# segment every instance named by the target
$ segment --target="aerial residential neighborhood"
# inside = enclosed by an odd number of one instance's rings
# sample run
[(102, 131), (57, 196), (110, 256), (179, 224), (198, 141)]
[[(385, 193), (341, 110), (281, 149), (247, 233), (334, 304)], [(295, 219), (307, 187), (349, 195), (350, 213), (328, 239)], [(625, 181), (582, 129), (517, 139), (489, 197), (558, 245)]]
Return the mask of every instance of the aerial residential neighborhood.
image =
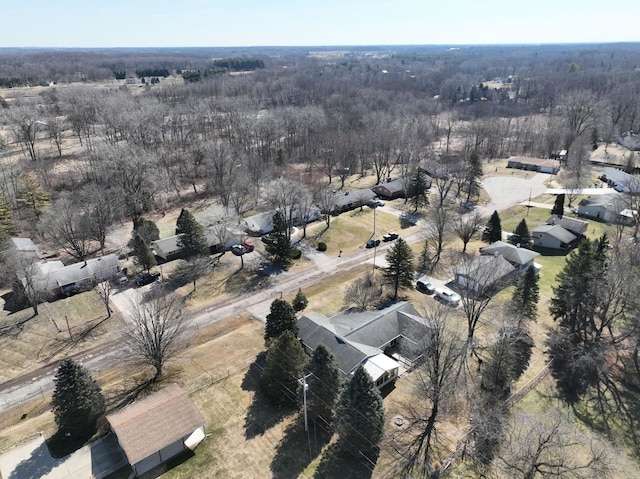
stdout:
[(589, 51), (574, 45), (446, 47), (441, 46), (172, 48), (81, 50), (0, 49), (0, 228), (2, 280), (0, 326), (0, 478), (158, 478), (225, 477), (322, 478), (461, 477), (512, 478), (634, 478), (640, 464), (637, 399), (640, 278), (638, 274), (639, 149), (638, 44), (595, 44)]

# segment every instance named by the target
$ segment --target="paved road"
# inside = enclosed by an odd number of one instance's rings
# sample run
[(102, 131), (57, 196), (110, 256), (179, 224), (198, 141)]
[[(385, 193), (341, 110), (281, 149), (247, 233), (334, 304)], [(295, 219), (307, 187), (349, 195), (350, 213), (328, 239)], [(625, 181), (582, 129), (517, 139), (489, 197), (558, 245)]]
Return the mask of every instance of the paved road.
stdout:
[(549, 179), (549, 174), (537, 173), (528, 178), (504, 177), (499, 176), (486, 178), (481, 181), (482, 187), (490, 198), (489, 204), (477, 208), (484, 216), (489, 216), (495, 211), (500, 212), (524, 201), (546, 193), (547, 189), (544, 183)]
[[(340, 257), (307, 249), (304, 253), (314, 262), (313, 266), (302, 271), (281, 273), (271, 278), (268, 286), (261, 290), (248, 293), (215, 304), (193, 315), (191, 322), (195, 328), (221, 321), (242, 311), (249, 311), (255, 318), (263, 320), (272, 301), (281, 294), (287, 294), (309, 286), (336, 272), (352, 268), (366, 262), (372, 263), (375, 255), (376, 266), (381, 265), (387, 250), (393, 243), (382, 243), (377, 249), (367, 249), (363, 247)], [(528, 179), (505, 177), (490, 177), (482, 181), (482, 186), (491, 198), (490, 203), (478, 209), (484, 214), (490, 215), (494, 210), (501, 211), (528, 199), (530, 193), (532, 198), (547, 191), (544, 182), (550, 177), (545, 174), (536, 174)], [(53, 375), (57, 363), (44, 366), (38, 370), (0, 384), (0, 413), (8, 410), (48, 392), (53, 389)], [(115, 366), (126, 359), (126, 352), (119, 342), (115, 341), (97, 347), (76, 357), (86, 367), (93, 373)], [(113, 295), (113, 304), (126, 315), (132, 290), (126, 289)], [(416, 228), (413, 232), (401, 235), (409, 244), (423, 239), (422, 228)], [(387, 203), (381, 211), (399, 216), (404, 214)]]

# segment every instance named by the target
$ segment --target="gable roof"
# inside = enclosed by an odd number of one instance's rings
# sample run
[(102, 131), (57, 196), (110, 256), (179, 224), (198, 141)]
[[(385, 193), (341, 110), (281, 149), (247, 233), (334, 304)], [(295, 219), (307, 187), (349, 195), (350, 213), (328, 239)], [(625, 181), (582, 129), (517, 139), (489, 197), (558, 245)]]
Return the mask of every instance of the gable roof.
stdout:
[(561, 226), (559, 225), (552, 225), (544, 224), (546, 225), (541, 225), (533, 229), (531, 233), (539, 233), (548, 235), (566, 244), (570, 243), (577, 239), (575, 235)]
[(486, 255), (498, 255), (503, 257), (512, 264), (524, 265), (531, 261), (540, 254), (534, 251), (524, 248), (519, 248), (514, 245), (500, 241), (497, 241), (489, 245), (480, 249), (481, 254)]
[(590, 196), (590, 197), (582, 199), (579, 203), (579, 207), (596, 206), (612, 207), (623, 200), (623, 195), (620, 193), (610, 193), (612, 194)]
[(407, 347), (403, 353), (409, 360), (414, 348), (430, 338), (431, 329), (427, 320), (419, 316), (411, 304), (405, 301), (394, 304), (381, 310), (369, 311), (360, 311), (346, 310), (330, 318), (317, 313), (306, 314), (298, 319), (299, 337), (307, 347), (313, 349), (323, 343), (333, 354), (341, 370), (348, 374), (366, 359), (383, 353), (382, 349), (396, 338), (401, 338)]
[(557, 225), (561, 226), (565, 229), (577, 235), (582, 235), (587, 231), (589, 224), (587, 221), (582, 220), (570, 217), (565, 215), (561, 216), (553, 215), (545, 222), (549, 225)]
[(130, 464), (135, 464), (159, 450), (192, 433), (198, 428), (204, 426), (206, 421), (184, 390), (176, 384), (171, 385), (106, 417), (120, 444)]
[(333, 355), (341, 371), (346, 375), (353, 370), (366, 359), (368, 355), (360, 348), (334, 333), (323, 324), (324, 321), (316, 322), (317, 314), (305, 315), (298, 319), (299, 335), (305, 345), (314, 350), (318, 345), (323, 344)]
[(168, 254), (174, 253), (182, 249), (178, 244), (178, 240), (180, 235), (174, 235), (169, 237), (152, 241), (151, 244), (154, 249), (160, 249), (163, 253)]
[(513, 265), (506, 260), (503, 256), (496, 256), (483, 255), (477, 256), (466, 262), (457, 266), (454, 270), (454, 274), (466, 277), (482, 287), (489, 287), (501, 279), (515, 271)]
[(406, 189), (409, 179), (405, 178), (399, 178), (394, 180), (376, 185), (372, 189), (374, 190), (383, 188), (391, 193), (404, 192)]
[(352, 191), (334, 195), (333, 200), (334, 207), (342, 208), (348, 205), (353, 204), (364, 205), (368, 201), (373, 199), (376, 197), (376, 193), (370, 189), (361, 189), (359, 190), (354, 190)]

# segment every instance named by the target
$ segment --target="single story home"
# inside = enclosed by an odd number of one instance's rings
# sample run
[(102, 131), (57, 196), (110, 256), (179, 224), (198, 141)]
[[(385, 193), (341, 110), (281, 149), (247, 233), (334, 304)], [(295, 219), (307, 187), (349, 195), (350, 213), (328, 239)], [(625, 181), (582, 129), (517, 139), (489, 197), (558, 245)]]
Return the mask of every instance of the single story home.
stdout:
[[(274, 210), (250, 216), (244, 219), (244, 228), (249, 234), (256, 235), (261, 235), (269, 233), (273, 230), (273, 217), (277, 211)], [(302, 207), (295, 204), (292, 208), (291, 220), (293, 225), (297, 226), (319, 220), (321, 217), (321, 210), (315, 206)], [(289, 215), (289, 208), (287, 208), (285, 213), (288, 218)]]
[(589, 223), (586, 221), (564, 215), (562, 216), (556, 215), (552, 215), (546, 222), (547, 225), (558, 225), (577, 236), (578, 237), (584, 236), (588, 229)]
[(331, 212), (339, 213), (351, 210), (368, 204), (372, 200), (376, 198), (376, 193), (370, 189), (359, 189), (361, 190), (348, 191), (344, 193), (338, 193), (334, 195), (331, 205)]
[(518, 247), (514, 245), (500, 241), (496, 241), (488, 246), (480, 248), (480, 254), (485, 255), (500, 256), (507, 260), (518, 272), (524, 272), (529, 266), (533, 265), (536, 257), (540, 255), (539, 253), (525, 248)]
[[(174, 235), (169, 237), (152, 241), (151, 248), (155, 255), (166, 261), (170, 261), (182, 257), (182, 248), (178, 243), (179, 235)], [(205, 228), (204, 233), (207, 239), (210, 254), (217, 253), (229, 249), (232, 245), (241, 243), (244, 239), (244, 234), (240, 231), (228, 229), (226, 244), (222, 245), (217, 233), (212, 228)]]
[(9, 245), (9, 255), (18, 255), (18, 265), (27, 265), (39, 261), (39, 252), (38, 248), (30, 238), (11, 237)]
[(107, 415), (106, 418), (135, 475), (139, 476), (186, 450), (193, 450), (204, 439), (206, 421), (186, 392), (176, 384), (172, 384), (167, 387), (114, 413)]
[[(387, 200), (391, 200), (399, 198), (407, 198), (407, 191), (413, 179), (411, 178), (397, 178), (399, 179), (392, 180), (373, 186), (372, 189), (378, 197)], [(425, 174), (424, 177), (426, 188), (430, 188), (432, 184), (432, 178)]]
[(117, 255), (110, 254), (101, 257), (95, 258), (65, 266), (61, 261), (54, 261), (34, 263), (25, 270), (16, 274), (23, 288), (31, 288), (51, 295), (68, 294), (92, 288), (97, 283), (114, 279), (123, 274)]
[(545, 224), (534, 228), (531, 232), (534, 247), (539, 247), (562, 250), (567, 250), (573, 247), (577, 244), (579, 238), (571, 232), (559, 225), (553, 225)]
[(591, 196), (580, 201), (577, 210), (578, 215), (606, 222), (617, 222), (621, 220), (618, 217), (623, 208), (624, 202), (624, 195), (616, 192), (612, 194)]
[(390, 200), (398, 198), (405, 198), (407, 195), (407, 186), (410, 179), (406, 178), (399, 178), (394, 180), (379, 184), (372, 187), (372, 189), (378, 197), (386, 200)]
[(397, 303), (381, 310), (371, 311), (360, 311), (346, 310), (330, 318), (318, 313), (311, 313), (301, 316), (298, 321), (299, 329), (299, 337), (306, 351), (311, 354), (319, 344), (324, 344), (333, 355), (343, 375), (352, 374), (358, 366), (362, 365), (379, 388), (396, 380), (402, 367), (410, 368), (419, 361), (431, 337), (432, 329), (427, 320), (421, 317), (409, 302)]
[(513, 168), (552, 174), (557, 174), (560, 169), (560, 161), (553, 159), (546, 159), (523, 157), (511, 157), (508, 161), (507, 168)]
[(504, 288), (515, 278), (516, 268), (502, 256), (498, 255), (480, 255), (458, 266), (454, 269), (455, 281), (460, 287), (482, 294), (488, 294)]
[(617, 191), (620, 192), (634, 194), (640, 194), (640, 178), (627, 173), (622, 170), (614, 168), (605, 168), (600, 178), (601, 180), (605, 181)]
[(174, 235), (169, 237), (152, 241), (151, 244), (151, 248), (154, 254), (159, 257), (166, 261), (170, 261), (175, 259), (179, 257), (181, 253), (182, 249), (178, 244), (179, 235)]

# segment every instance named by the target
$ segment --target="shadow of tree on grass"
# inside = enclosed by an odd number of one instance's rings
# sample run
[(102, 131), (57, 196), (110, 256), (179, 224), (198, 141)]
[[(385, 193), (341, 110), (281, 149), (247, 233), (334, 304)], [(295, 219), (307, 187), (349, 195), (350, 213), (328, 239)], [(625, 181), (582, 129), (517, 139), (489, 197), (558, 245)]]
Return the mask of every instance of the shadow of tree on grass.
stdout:
[(262, 352), (257, 356), (255, 361), (250, 366), (241, 383), (241, 388), (246, 391), (254, 391), (251, 403), (247, 410), (244, 427), (245, 431), (245, 437), (248, 439), (264, 434), (267, 430), (279, 423), (294, 410), (290, 408), (277, 408), (272, 406), (266, 396), (261, 392), (259, 378), (264, 365), (266, 356), (266, 352)]
[(293, 479), (299, 477), (300, 473), (319, 455), (325, 445), (329, 443), (332, 434), (319, 427), (310, 420), (308, 435), (304, 428), (304, 420), (302, 414), (296, 421), (289, 425), (285, 431), (284, 436), (277, 447), (276, 453), (271, 463), (270, 467), (274, 478), (279, 479)]
[(341, 477), (353, 479), (370, 479), (375, 468), (379, 454), (379, 450), (370, 451), (356, 455), (344, 452), (341, 447), (340, 438), (339, 440), (327, 447), (317, 468), (314, 475), (314, 479), (331, 479)]

